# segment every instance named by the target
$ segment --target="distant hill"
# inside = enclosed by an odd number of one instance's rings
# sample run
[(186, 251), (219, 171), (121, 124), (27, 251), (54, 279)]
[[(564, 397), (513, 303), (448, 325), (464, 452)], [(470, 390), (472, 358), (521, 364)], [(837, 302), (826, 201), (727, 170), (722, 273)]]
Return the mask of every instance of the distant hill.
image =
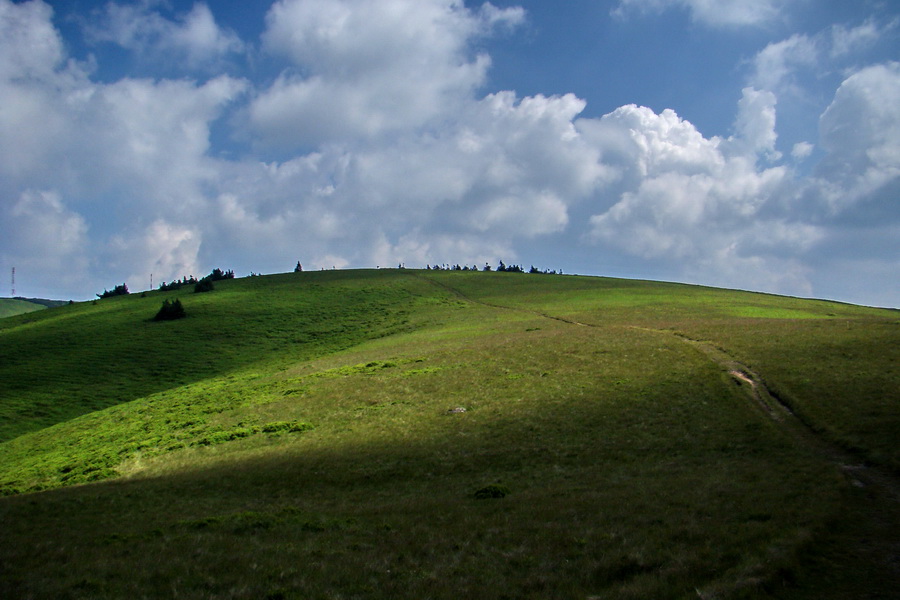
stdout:
[[(190, 287), (82, 302), (0, 320), (0, 598), (540, 598), (889, 598), (900, 588), (895, 545), (900, 536), (900, 391), (900, 323), (897, 312), (830, 302), (657, 282), (542, 274), (400, 270), (297, 272), (222, 281), (203, 294)], [(187, 312), (181, 320), (153, 321), (164, 302), (178, 300)]]
[(53, 300), (38, 298), (32, 298), (16, 297), (15, 300), (21, 300), (42, 306), (49, 308), (66, 305), (71, 301), (65, 300)]
[[(46, 303), (56, 302), (47, 300), (40, 301), (21, 298), (0, 298), (0, 318), (12, 316), (32, 312), (46, 308), (51, 305)], [(63, 302), (54, 305), (65, 304)]]
[(0, 318), (7, 317), (32, 312), (39, 310), (61, 306), (69, 304), (69, 301), (63, 300), (53, 300), (37, 298), (32, 298), (16, 297), (14, 298), (0, 298)]

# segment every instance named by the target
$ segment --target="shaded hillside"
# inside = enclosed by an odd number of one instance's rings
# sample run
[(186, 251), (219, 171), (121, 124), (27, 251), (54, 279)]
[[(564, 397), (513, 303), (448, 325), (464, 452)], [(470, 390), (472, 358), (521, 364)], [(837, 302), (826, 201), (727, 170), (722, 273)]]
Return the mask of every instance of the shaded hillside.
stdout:
[(32, 312), (46, 308), (46, 306), (23, 299), (17, 298), (0, 298), (0, 318), (8, 317)]
[[(100, 409), (202, 379), (252, 367), (257, 362), (271, 367), (348, 347), (372, 337), (381, 337), (405, 327), (416, 289), (422, 282), (400, 277), (387, 281), (376, 273), (323, 272), (217, 282), (215, 293), (194, 294), (191, 287), (171, 292), (151, 292), (144, 297), (134, 294), (67, 306), (0, 321), (0, 378), (6, 383), (0, 399), (0, 441)], [(181, 299), (190, 317), (176, 323), (151, 322), (164, 300)]]
[[(890, 564), (900, 527), (895, 478), (899, 376), (895, 369), (900, 329), (896, 312), (699, 287), (597, 278), (496, 273), (387, 270), (308, 273), (234, 280), (207, 294), (147, 294), (53, 309), (0, 322), (0, 351), (14, 358), (26, 347), (68, 347), (72, 352), (57, 366), (52, 352), (29, 354), (2, 375), (50, 372), (0, 397), (0, 407), (28, 423), (0, 446), (0, 525), (8, 542), (0, 546), (0, 592), (4, 597), (297, 598), (793, 598), (889, 597), (900, 581)], [(163, 299), (181, 298), (189, 317), (166, 323), (149, 322)], [(27, 413), (37, 400), (45, 402), (46, 414)], [(168, 368), (147, 375), (148, 358)], [(105, 361), (103, 372), (90, 374), (92, 364)], [(96, 396), (106, 408), (90, 410)]]

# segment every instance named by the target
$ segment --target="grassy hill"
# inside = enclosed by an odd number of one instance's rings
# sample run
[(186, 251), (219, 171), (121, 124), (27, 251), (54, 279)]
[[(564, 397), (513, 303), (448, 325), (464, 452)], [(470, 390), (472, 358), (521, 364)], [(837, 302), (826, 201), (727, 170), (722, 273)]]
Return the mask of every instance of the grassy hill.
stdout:
[(0, 318), (22, 314), (39, 310), (46, 308), (46, 306), (28, 300), (17, 298), (0, 298)]
[[(898, 490), (900, 414), (900, 316), (896, 311), (674, 284), (583, 277), (469, 272), (384, 270), (312, 272), (221, 281), (211, 293), (153, 292), (55, 308), (0, 320), (0, 531), (0, 593), (3, 597), (342, 598), (703, 598), (886, 597), (897, 588)], [(151, 321), (165, 298), (184, 304), (188, 318), (167, 322)]]

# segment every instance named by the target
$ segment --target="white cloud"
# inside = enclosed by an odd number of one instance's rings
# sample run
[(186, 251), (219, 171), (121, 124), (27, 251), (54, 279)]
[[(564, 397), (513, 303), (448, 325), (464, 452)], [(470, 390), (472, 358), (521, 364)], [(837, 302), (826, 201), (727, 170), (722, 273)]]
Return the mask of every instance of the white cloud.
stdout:
[(900, 24), (900, 20), (895, 19), (883, 24), (879, 23), (873, 18), (869, 18), (863, 24), (853, 27), (848, 27), (842, 24), (833, 25), (830, 32), (830, 55), (835, 58), (853, 54), (866, 49), (876, 44)]
[(757, 26), (769, 23), (779, 18), (785, 6), (793, 3), (789, 1), (765, 0), (621, 0), (613, 10), (614, 15), (623, 17), (632, 12), (645, 13), (660, 13), (671, 8), (679, 8), (689, 10), (693, 20), (708, 26), (717, 27)]
[(774, 149), (777, 136), (775, 128), (776, 122), (776, 97), (771, 91), (760, 91), (753, 88), (744, 88), (741, 99), (738, 105), (738, 113), (735, 125), (735, 130), (737, 138), (746, 145), (751, 152), (765, 154), (770, 160), (776, 160), (780, 158), (780, 154)]
[(130, 230), (127, 235), (114, 235), (106, 250), (105, 262), (113, 269), (128, 275), (123, 275), (130, 290), (135, 291), (147, 288), (151, 275), (155, 284), (191, 276), (202, 276), (199, 265), (198, 256), (201, 240), (200, 234), (190, 228), (169, 223), (161, 219), (152, 223), (142, 230)]
[(343, 258), (353, 264), (367, 263), (386, 264), (409, 261), (438, 262), (448, 259), (444, 252), (456, 251), (453, 261), (476, 262), (487, 256), (494, 261), (501, 250), (511, 260), (513, 241), (561, 231), (568, 224), (570, 206), (586, 198), (610, 170), (599, 164), (597, 152), (583, 139), (572, 123), (585, 104), (575, 96), (517, 98), (510, 91), (476, 100), (470, 96), (441, 126), (424, 131), (413, 131), (386, 144), (324, 145), (319, 151), (287, 161), (265, 165), (245, 165), (222, 185), (231, 192), (220, 199), (220, 215), (233, 239), (249, 249), (264, 242), (270, 252), (312, 254), (320, 247), (344, 247)]
[[(80, 159), (79, 173), (95, 173), (85, 162), (94, 160), (106, 167), (99, 175), (103, 180), (90, 183), (117, 193), (124, 189), (131, 190), (134, 202), (151, 202), (175, 210), (182, 209), (201, 193), (197, 186), (218, 176), (208, 156), (210, 123), (220, 115), (223, 107), (241, 93), (245, 84), (226, 76), (222, 76), (200, 85), (184, 80), (163, 80), (158, 82), (126, 79), (107, 85), (94, 87), (79, 108), (85, 122), (77, 141), (87, 147)], [(93, 143), (89, 145), (83, 137), (89, 135)]]
[(0, 0), (0, 76), (4, 79), (19, 77), (31, 80), (41, 80), (54, 76), (56, 67), (64, 60), (63, 44), (59, 35), (50, 22), (53, 12), (52, 8), (40, 1), (15, 4), (7, 0)]
[[(15, 35), (0, 37), (0, 90), (5, 102), (0, 114), (0, 172), (5, 180), (0, 191), (0, 204), (8, 211), (22, 203), (30, 189), (53, 187), (56, 201), (31, 202), (25, 214), (45, 209), (49, 223), (59, 224), (63, 214), (70, 231), (78, 222), (71, 215), (89, 215), (101, 226), (91, 228), (91, 244), (81, 251), (105, 256), (105, 245), (122, 246), (121, 231), (137, 231), (164, 216), (189, 223), (203, 219), (206, 189), (218, 178), (218, 163), (208, 156), (210, 123), (220, 116), (224, 106), (245, 90), (246, 83), (223, 75), (199, 85), (190, 81), (124, 79), (108, 84), (92, 83), (83, 67), (65, 58), (57, 32), (50, 26), (51, 10), (39, 2), (16, 5), (0, 0), (0, 30), (15, 31)], [(59, 231), (48, 239), (44, 231), (25, 227), (37, 244), (54, 244), (65, 239)], [(118, 261), (104, 259), (105, 267), (119, 278), (128, 275)], [(0, 250), (6, 254), (17, 252), (11, 236), (3, 235)]]
[(0, 173), (14, 181), (22, 182), (27, 186), (35, 184), (39, 179), (29, 177), (42, 169), (48, 156), (57, 157), (57, 164), (61, 163), (57, 148), (71, 127), (66, 114), (66, 94), (82, 86), (87, 79), (77, 64), (67, 63), (61, 38), (51, 24), (52, 8), (41, 2), (14, 4), (6, 0), (0, 0), (0, 96), (3, 100), (0, 112)]
[(530, 237), (563, 230), (568, 222), (567, 207), (564, 201), (552, 193), (546, 191), (521, 195), (494, 198), (477, 208), (471, 216), (471, 227), (482, 232), (494, 230), (509, 230), (519, 236)]
[(878, 205), (877, 215), (887, 211), (896, 219), (900, 219), (896, 195), (900, 188), (900, 105), (897, 101), (900, 96), (900, 63), (894, 62), (865, 68), (846, 79), (835, 93), (834, 99), (820, 119), (821, 143), (827, 154), (818, 170), (820, 181), (824, 183), (822, 196), (828, 200), (831, 212), (839, 212), (861, 202)]
[(754, 71), (751, 77), (751, 83), (757, 88), (767, 90), (777, 90), (785, 85), (792, 86), (791, 76), (799, 68), (811, 68), (818, 63), (819, 51), (815, 40), (804, 34), (795, 34), (785, 40), (769, 44), (757, 54), (753, 61)]
[(79, 255), (79, 246), (85, 243), (87, 231), (87, 225), (82, 217), (69, 210), (64, 206), (58, 193), (51, 191), (41, 191), (27, 190), (20, 197), (17, 202), (10, 207), (7, 216), (11, 225), (6, 233), (15, 240), (15, 247), (26, 255), (41, 255), (53, 258), (68, 254)]
[(0, 212), (3, 216), (3, 241), (0, 250), (4, 263), (17, 267), (27, 285), (23, 288), (28, 290), (42, 289), (62, 291), (72, 286), (84, 285), (89, 275), (87, 271), (89, 263), (90, 247), (88, 236), (88, 226), (84, 218), (65, 206), (58, 192), (45, 190), (25, 190), (14, 202), (6, 206), (0, 205)]
[(770, 43), (751, 60), (753, 70), (749, 81), (755, 88), (800, 96), (804, 87), (798, 82), (802, 77), (811, 75), (820, 78), (832, 72), (854, 71), (859, 69), (854, 63), (863, 59), (867, 52), (880, 43), (888, 43), (900, 24), (900, 19), (881, 22), (872, 17), (859, 25), (853, 26), (837, 24), (811, 35), (795, 34), (784, 40)]
[(705, 172), (722, 164), (723, 158), (718, 148), (721, 140), (717, 138), (706, 139), (691, 123), (682, 119), (671, 109), (666, 109), (658, 114), (646, 107), (628, 105), (619, 108), (598, 120), (580, 120), (577, 126), (591, 145), (599, 148), (603, 163), (618, 168), (627, 185), (635, 185), (647, 177), (652, 177), (668, 171), (675, 171), (689, 174)]
[(151, 0), (143, 0), (137, 3), (123, 5), (110, 2), (103, 8), (101, 20), (85, 27), (89, 37), (96, 42), (112, 42), (152, 60), (166, 59), (173, 65), (184, 64), (191, 68), (215, 65), (230, 55), (241, 53), (246, 47), (234, 32), (222, 29), (217, 24), (208, 6), (197, 2), (187, 14), (178, 15), (174, 21), (165, 18), (156, 9), (159, 2)]
[(801, 161), (809, 157), (812, 153), (814, 149), (813, 144), (806, 142), (799, 142), (793, 145), (791, 154), (796, 160)]
[[(780, 198), (791, 182), (785, 167), (758, 168), (757, 154), (772, 151), (774, 117), (768, 113), (775, 106), (771, 96), (747, 89), (737, 123), (738, 137), (727, 139), (703, 137), (693, 125), (669, 111), (658, 114), (644, 107), (625, 106), (597, 121), (578, 124), (606, 158), (612, 156), (622, 169), (623, 178), (598, 193), (600, 208), (612, 197), (612, 204), (590, 218), (590, 239), (608, 250), (618, 249), (650, 261), (683, 265), (684, 272), (696, 280), (737, 285), (727, 274), (742, 272), (745, 282), (751, 281), (760, 289), (785, 291), (786, 280), (777, 276), (770, 258), (807, 249), (819, 233), (813, 229), (798, 234), (798, 229), (787, 225), (784, 218), (767, 214), (768, 204)], [(763, 231), (769, 242), (766, 248), (752, 242)]]
[(442, 118), (451, 113), (483, 83), (490, 61), (486, 54), (471, 56), (471, 41), (499, 26), (514, 26), (524, 19), (521, 8), (499, 9), (488, 4), (474, 12), (457, 0), (281, 0), (273, 5), (267, 16), (267, 29), (262, 38), (268, 52), (289, 58), (295, 67), (283, 73), (269, 89), (262, 91), (248, 109), (248, 122), (263, 148), (291, 150), (337, 140), (367, 138), (419, 128), (433, 118)]
[(279, 0), (270, 9), (266, 18), (267, 30), (263, 35), (264, 45), (269, 51), (286, 55), (297, 65), (314, 72), (351, 76), (366, 75), (373, 72), (400, 71), (413, 68), (411, 75), (421, 75), (431, 67), (446, 68), (449, 63), (467, 63), (466, 45), (472, 38), (489, 33), (494, 26), (513, 26), (522, 22), (525, 12), (520, 8), (499, 9), (487, 3), (480, 11), (468, 10), (460, 0)]

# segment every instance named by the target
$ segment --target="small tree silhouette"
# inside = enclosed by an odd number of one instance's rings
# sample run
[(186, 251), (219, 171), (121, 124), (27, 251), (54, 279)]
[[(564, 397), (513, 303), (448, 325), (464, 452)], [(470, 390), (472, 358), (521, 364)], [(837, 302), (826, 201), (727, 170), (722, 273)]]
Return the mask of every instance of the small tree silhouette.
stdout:
[(212, 291), (214, 290), (213, 280), (208, 278), (204, 278), (195, 284), (194, 291), (196, 293), (200, 293)]
[(176, 299), (171, 302), (165, 299), (159, 311), (153, 319), (154, 321), (173, 320), (184, 318), (186, 315), (184, 308), (179, 299)]
[(101, 294), (95, 294), (101, 299), (115, 296), (120, 295), (126, 295), (130, 293), (128, 289), (126, 284), (116, 285), (112, 291), (103, 290), (105, 291)]

